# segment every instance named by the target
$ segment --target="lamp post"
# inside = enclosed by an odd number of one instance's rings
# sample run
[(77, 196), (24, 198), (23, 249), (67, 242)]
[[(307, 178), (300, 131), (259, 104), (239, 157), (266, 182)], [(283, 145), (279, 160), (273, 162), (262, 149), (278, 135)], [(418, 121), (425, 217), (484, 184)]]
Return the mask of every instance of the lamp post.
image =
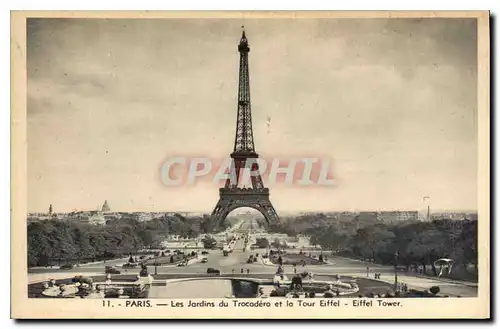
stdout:
[(394, 255), (394, 286), (395, 294), (398, 290), (398, 281), (397, 270), (398, 258), (399, 254), (397, 250)]
[(157, 273), (158, 259), (157, 261), (158, 257), (156, 255), (155, 258), (155, 264), (154, 262), (155, 268), (155, 275), (157, 275)]

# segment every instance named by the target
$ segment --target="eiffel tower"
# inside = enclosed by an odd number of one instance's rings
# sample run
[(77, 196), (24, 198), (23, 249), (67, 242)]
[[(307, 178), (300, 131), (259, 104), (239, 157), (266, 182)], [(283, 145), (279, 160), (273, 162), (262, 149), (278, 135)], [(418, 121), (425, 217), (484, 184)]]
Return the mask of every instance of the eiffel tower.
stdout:
[[(279, 223), (279, 218), (269, 198), (269, 189), (264, 187), (256, 159), (259, 157), (255, 150), (253, 136), (251, 113), (250, 90), (249, 79), (248, 56), (250, 50), (244, 28), (238, 48), (240, 55), (238, 101), (238, 109), (234, 150), (230, 155), (231, 159), (231, 167), (234, 171), (234, 176), (226, 180), (224, 187), (219, 189), (219, 194), (220, 198), (211, 216), (211, 227), (215, 230), (219, 228), (229, 213), (237, 208), (248, 207), (255, 209), (263, 215), (268, 223)], [(245, 188), (237, 187), (242, 181), (241, 172), (246, 168), (251, 171), (250, 179), (251, 187)]]

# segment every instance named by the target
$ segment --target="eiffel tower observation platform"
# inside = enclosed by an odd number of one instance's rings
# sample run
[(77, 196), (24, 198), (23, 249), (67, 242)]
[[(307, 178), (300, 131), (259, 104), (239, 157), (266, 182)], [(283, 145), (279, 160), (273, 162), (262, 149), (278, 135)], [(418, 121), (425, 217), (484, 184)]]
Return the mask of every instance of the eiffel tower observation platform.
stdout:
[(225, 195), (250, 195), (254, 194), (259, 195), (269, 195), (269, 188), (242, 188), (228, 187), (230, 188), (223, 187), (225, 188), (220, 188), (219, 191), (220, 196)]

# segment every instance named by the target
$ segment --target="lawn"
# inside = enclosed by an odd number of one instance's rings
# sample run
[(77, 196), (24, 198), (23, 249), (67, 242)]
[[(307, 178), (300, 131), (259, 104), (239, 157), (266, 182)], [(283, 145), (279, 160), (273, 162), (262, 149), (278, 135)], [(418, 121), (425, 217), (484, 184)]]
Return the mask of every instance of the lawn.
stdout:
[(187, 260), (188, 260), (193, 258), (197, 256), (191, 256), (191, 254), (186, 255), (182, 254), (170, 254), (172, 255), (168, 255), (155, 258), (147, 260), (145, 263), (147, 265), (155, 265), (155, 261), (159, 265), (163, 265), (176, 264), (181, 262), (186, 259)]
[[(283, 254), (285, 255), (281, 255), (282, 259), (282, 264), (285, 265), (301, 265), (305, 262), (305, 265), (320, 265), (325, 263), (319, 261), (318, 258), (315, 258), (309, 257), (305, 254)], [(275, 264), (279, 263), (278, 262), (279, 255), (272, 255), (269, 260)]]

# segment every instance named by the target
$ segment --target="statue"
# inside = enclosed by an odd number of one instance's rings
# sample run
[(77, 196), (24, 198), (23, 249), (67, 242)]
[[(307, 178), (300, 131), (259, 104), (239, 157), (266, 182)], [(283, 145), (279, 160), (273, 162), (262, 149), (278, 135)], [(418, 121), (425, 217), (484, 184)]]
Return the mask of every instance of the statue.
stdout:
[(141, 265), (141, 270), (139, 275), (141, 276), (139, 277), (148, 277), (149, 275), (147, 267), (144, 263), (142, 264)]

